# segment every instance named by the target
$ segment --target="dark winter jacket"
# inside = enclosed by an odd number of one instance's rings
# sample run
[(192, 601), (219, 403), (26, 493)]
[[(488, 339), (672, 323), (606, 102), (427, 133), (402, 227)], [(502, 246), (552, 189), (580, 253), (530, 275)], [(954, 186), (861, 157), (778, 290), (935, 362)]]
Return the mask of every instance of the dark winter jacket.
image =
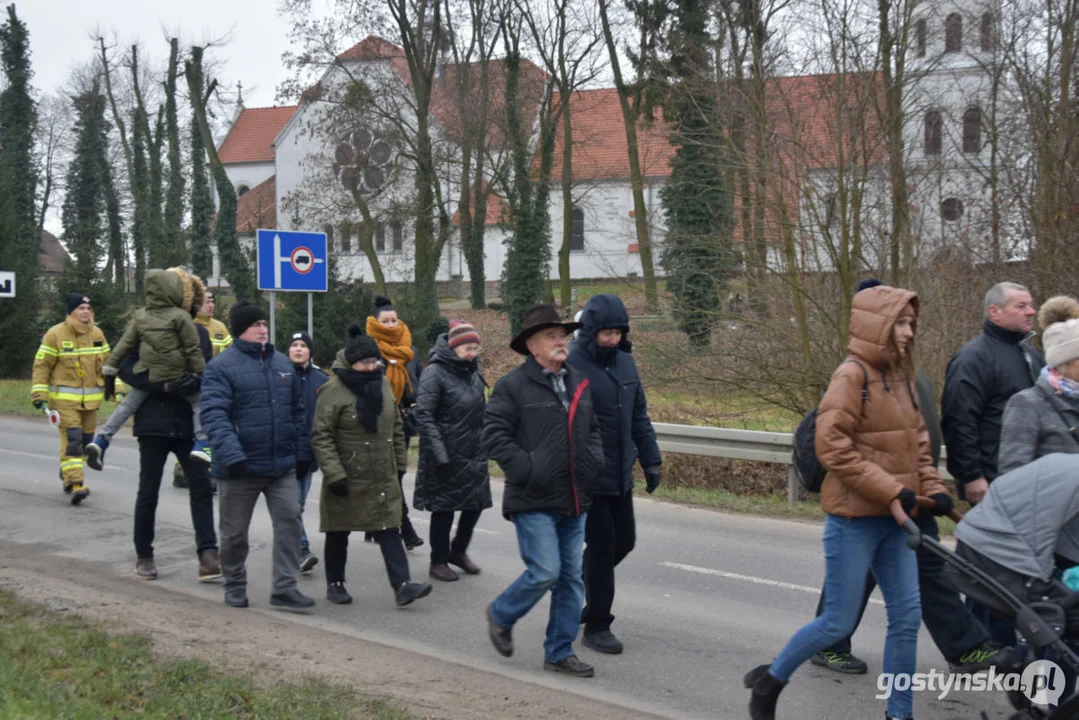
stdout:
[(419, 433), (414, 415), (419, 383), (424, 370), (419, 352), (416, 347), (412, 346), (414, 357), (405, 366), (409, 376), (409, 384), (406, 388), (398, 405), (403, 419), (406, 442)]
[(942, 426), (947, 453), (947, 470), (955, 478), (959, 497), (965, 497), (964, 487), (966, 483), (983, 477), (991, 481), (999, 475), (998, 458), (1003, 412), (1008, 402), (1017, 392), (1032, 387), (1044, 363), (1043, 356), (1024, 342), (1025, 334), (1007, 330), (986, 320), (983, 333), (965, 345), (957, 352), (948, 365), (942, 397)]
[(249, 476), (280, 477), (294, 471), (297, 462), (312, 460), (302, 389), (292, 363), (281, 353), (274, 351), (272, 344), (261, 345), (236, 338), (232, 346), (217, 356), (207, 365), (202, 384), (201, 420), (212, 447), (212, 476), (227, 479), (227, 467), (243, 461)]
[[(138, 360), (137, 348), (123, 359), (119, 368), (119, 378), (128, 385), (151, 393), (142, 403), (134, 416), (133, 433), (135, 437), (161, 437), (177, 439), (194, 439), (191, 405), (184, 397), (171, 393), (164, 392), (164, 383), (153, 383), (149, 381), (149, 371), (135, 373), (134, 368)], [(205, 327), (198, 328), (203, 355), (207, 362), (212, 358), (213, 354), (211, 339)]]
[(1023, 466), (1043, 456), (1055, 453), (1075, 454), (1079, 452), (1079, 429), (1079, 400), (1070, 398), (1058, 393), (1043, 376), (1034, 386), (1015, 394), (1008, 403), (1003, 416), (999, 460), (999, 471), (1001, 475)]
[(577, 370), (566, 364), (565, 384), (570, 402), (568, 411), (553, 387), (551, 379), (533, 357), (529, 357), (521, 366), (504, 376), (497, 382), (486, 409), (484, 424), (484, 447), (489, 457), (497, 462), (504, 472), (503, 514), (508, 520), (514, 513), (538, 511), (577, 516), (590, 508), (592, 490), (603, 469), (602, 439), (595, 419), (589, 381)]
[[(310, 430), (313, 426), (313, 421), (319, 389), (329, 380), (329, 376), (311, 361), (305, 366), (298, 366), (294, 365), (301, 387), (306, 416), (306, 427)], [(312, 462), (309, 472), (314, 473), (318, 468), (317, 462)]]
[[(582, 328), (571, 348), (568, 362), (589, 379), (596, 419), (601, 433), (605, 458), (604, 469), (594, 489), (594, 494), (623, 494), (633, 490), (632, 468), (639, 455), (642, 469), (661, 465), (662, 460), (650, 418), (641, 381), (626, 334), (629, 330), (629, 316), (622, 301), (615, 295), (601, 294), (592, 297), (587, 303), (581, 316)], [(623, 330), (623, 341), (606, 363), (597, 356), (596, 334), (602, 329), (617, 329)]]
[(482, 444), (486, 384), (475, 361), (470, 362), (460, 359), (448, 345), (446, 335), (441, 335), (428, 355), (428, 363), (418, 387), (414, 417), (420, 438), (420, 453), (414, 496), (415, 509), (435, 512), (448, 511), (482, 510), (492, 507), (487, 457)]
[[(378, 418), (376, 434), (369, 433), (358, 418), (356, 407), (357, 396), (336, 376), (327, 382), (318, 395), (312, 434), (312, 446), (323, 473), (323, 482), (320, 497), (320, 528), (322, 532), (345, 531), (371, 532), (401, 527), (402, 499), (397, 473), (404, 470), (408, 460), (401, 417), (397, 410), (389, 379), (382, 378), (383, 408)], [(349, 494), (342, 497), (329, 490), (329, 484), (342, 479), (347, 479)], [(345, 370), (349, 367), (344, 358), (344, 351), (340, 351), (332, 368)]]

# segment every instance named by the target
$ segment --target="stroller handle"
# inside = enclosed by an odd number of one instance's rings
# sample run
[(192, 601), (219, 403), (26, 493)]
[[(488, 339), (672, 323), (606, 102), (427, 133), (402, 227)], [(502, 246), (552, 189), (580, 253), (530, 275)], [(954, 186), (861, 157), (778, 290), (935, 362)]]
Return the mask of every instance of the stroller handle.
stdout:
[[(917, 526), (911, 519), (903, 509), (901, 503), (897, 497), (889, 503), (889, 509), (893, 517), (899, 525), (905, 529), (909, 534), (913, 535), (917, 534)], [(935, 501), (930, 498), (922, 496), (917, 496), (917, 508), (933, 509), (936, 505)], [(953, 509), (947, 516), (958, 524), (963, 518), (963, 514), (958, 511)]]

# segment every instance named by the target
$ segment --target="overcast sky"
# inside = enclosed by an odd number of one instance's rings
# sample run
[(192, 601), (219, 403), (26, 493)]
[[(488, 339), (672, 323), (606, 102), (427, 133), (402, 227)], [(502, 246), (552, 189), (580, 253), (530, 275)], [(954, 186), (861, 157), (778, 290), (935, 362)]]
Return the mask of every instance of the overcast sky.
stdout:
[(65, 85), (72, 68), (91, 59), (96, 51), (92, 38), (99, 28), (108, 36), (117, 35), (123, 47), (139, 40), (159, 65), (167, 60), (166, 35), (176, 35), (188, 46), (229, 35), (229, 44), (215, 51), (215, 57), (224, 63), (219, 75), (221, 82), (233, 87), (237, 81), (243, 82), (244, 104), (249, 107), (272, 105), (277, 85), (289, 75), (281, 64), (281, 54), (287, 47), (287, 24), (277, 14), (277, 0), (66, 0), (15, 0), (18, 15), (28, 24), (35, 86), (40, 93), (51, 94)]

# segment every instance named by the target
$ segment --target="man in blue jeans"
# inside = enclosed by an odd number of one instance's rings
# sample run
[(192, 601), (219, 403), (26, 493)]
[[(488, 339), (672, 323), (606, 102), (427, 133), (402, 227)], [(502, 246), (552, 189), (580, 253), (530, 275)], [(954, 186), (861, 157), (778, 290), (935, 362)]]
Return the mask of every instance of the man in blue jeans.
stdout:
[[(308, 428), (312, 427), (318, 390), (328, 381), (328, 377), (312, 360), (314, 345), (311, 337), (306, 331), (297, 331), (290, 335), (288, 354), (301, 386)], [(309, 462), (297, 462), (298, 495), (301, 517), (300, 572), (308, 575), (318, 563), (318, 559), (310, 550), (308, 538), (302, 517), (311, 485), (313, 473), (319, 468), (313, 460)]]
[(503, 515), (514, 523), (525, 572), (487, 608), (489, 638), (499, 653), (507, 658), (513, 654), (512, 626), (550, 591), (551, 605), (546, 637), (544, 669), (580, 677), (593, 677), (594, 668), (576, 658), (572, 644), (578, 633), (583, 603), (582, 552), (586, 516), (591, 500), (591, 490), (604, 465), (601, 435), (595, 422), (589, 380), (566, 364), (568, 337), (580, 324), (563, 323), (553, 305), (541, 305), (525, 313), (520, 333), (509, 343), (512, 349), (528, 358), (521, 366), (498, 380), (487, 406), (484, 427), (484, 445), (488, 455), (504, 470)]

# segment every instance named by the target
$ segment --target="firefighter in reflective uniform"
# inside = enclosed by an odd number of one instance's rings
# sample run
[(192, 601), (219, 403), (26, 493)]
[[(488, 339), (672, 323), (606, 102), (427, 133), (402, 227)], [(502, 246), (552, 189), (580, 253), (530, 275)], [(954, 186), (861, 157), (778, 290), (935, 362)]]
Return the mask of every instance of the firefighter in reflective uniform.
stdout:
[(59, 413), (60, 455), (60, 473), (65, 493), (71, 494), (71, 504), (77, 505), (90, 494), (84, 483), (84, 448), (93, 439), (98, 409), (104, 399), (104, 382), (102, 368), (110, 353), (110, 348), (102, 332), (93, 322), (93, 311), (90, 299), (82, 293), (68, 293), (65, 299), (68, 315), (65, 321), (52, 327), (47, 331), (35, 356), (31, 394), (34, 406), (39, 409), (49, 408)]
[[(205, 295), (205, 302), (195, 318), (195, 322), (207, 329), (211, 341), (213, 357), (215, 357), (231, 345), (233, 340), (226, 325), (213, 317), (215, 306), (214, 294), (207, 287)], [(187, 488), (188, 485), (181, 465), (177, 462), (174, 466), (173, 486), (179, 488)]]

